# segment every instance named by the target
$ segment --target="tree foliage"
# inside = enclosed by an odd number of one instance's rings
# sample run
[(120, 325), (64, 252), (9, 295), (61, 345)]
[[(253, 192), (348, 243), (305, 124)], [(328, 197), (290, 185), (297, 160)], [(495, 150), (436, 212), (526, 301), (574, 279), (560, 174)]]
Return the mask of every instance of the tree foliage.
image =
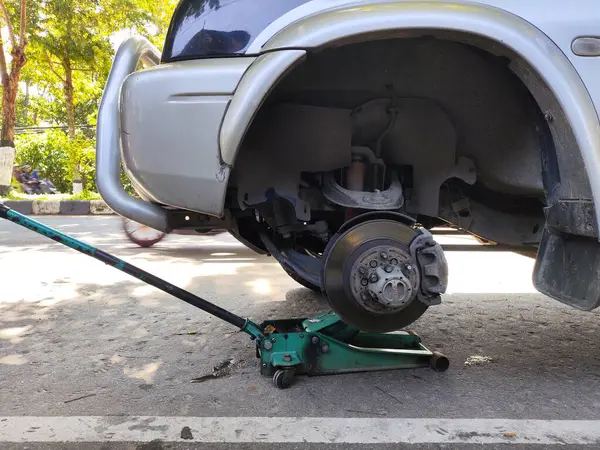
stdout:
[(29, 36), (32, 30), (36, 28), (39, 17), (39, 0), (0, 0), (0, 76), (2, 83), (2, 124), (0, 132), (0, 139), (5, 143), (11, 143), (14, 139), (14, 131), (16, 120), (16, 107), (21, 73), (27, 61), (26, 50)]
[(59, 191), (65, 193), (70, 192), (71, 174), (69, 170), (69, 158), (67, 153), (64, 148), (68, 144), (68, 140), (65, 134), (59, 131), (53, 131), (51, 132), (42, 134), (22, 135), (17, 137), (16, 145), (19, 150), (17, 153), (16, 163), (20, 165), (28, 164), (40, 170), (44, 177), (53, 181)]
[(52, 116), (56, 122), (66, 123), (70, 137), (75, 137), (77, 123), (88, 123), (94, 112), (109, 71), (113, 50), (111, 39), (118, 31), (129, 30), (145, 34), (164, 31), (164, 9), (156, 5), (165, 3), (145, 0), (51, 0), (43, 3), (40, 27), (42, 31), (31, 38), (32, 50), (42, 75), (41, 80), (46, 86), (50, 98), (60, 104), (52, 112)]
[[(75, 172), (66, 176), (59, 170), (52, 169), (52, 176), (67, 180), (81, 179), (91, 187), (89, 162), (93, 163), (93, 139), (97, 113), (103, 89), (106, 82), (117, 42), (129, 34), (141, 34), (147, 37), (158, 47), (162, 45), (177, 0), (0, 0), (6, 4), (8, 18), (17, 25), (13, 27), (19, 45), (20, 3), (25, 3), (27, 7), (25, 42), (27, 64), (20, 67), (20, 88), (14, 88), (9, 94), (14, 96), (14, 124), (20, 127), (42, 126), (63, 126), (66, 133), (58, 131), (35, 137), (24, 137), (18, 140), (17, 152), (21, 152), (19, 145), (24, 145), (19, 161), (26, 156), (35, 159), (29, 164), (50, 167), (45, 161), (54, 157), (63, 162), (65, 155), (69, 160), (69, 165), (57, 164)], [(12, 46), (8, 42), (4, 49), (7, 61), (11, 61)], [(10, 112), (3, 107), (2, 116), (3, 126)], [(57, 146), (63, 146), (60, 158), (56, 153)]]

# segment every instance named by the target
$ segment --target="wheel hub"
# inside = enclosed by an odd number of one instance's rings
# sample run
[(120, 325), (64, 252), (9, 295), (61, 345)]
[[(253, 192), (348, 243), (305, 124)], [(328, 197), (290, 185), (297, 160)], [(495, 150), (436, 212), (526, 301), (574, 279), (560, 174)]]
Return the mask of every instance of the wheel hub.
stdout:
[(412, 263), (411, 255), (401, 247), (401, 243), (395, 246), (389, 245), (372, 247), (358, 257), (351, 270), (352, 292), (356, 301), (367, 310), (376, 313), (383, 313), (401, 310), (405, 306), (415, 297), (420, 275)]
[(330, 305), (344, 322), (360, 330), (377, 333), (397, 330), (415, 321), (432, 305), (440, 302), (440, 294), (445, 292), (447, 284), (447, 264), (441, 246), (435, 242), (428, 231), (391, 217), (360, 221), (355, 218), (342, 226), (339, 233), (330, 242), (324, 252), (322, 284)]

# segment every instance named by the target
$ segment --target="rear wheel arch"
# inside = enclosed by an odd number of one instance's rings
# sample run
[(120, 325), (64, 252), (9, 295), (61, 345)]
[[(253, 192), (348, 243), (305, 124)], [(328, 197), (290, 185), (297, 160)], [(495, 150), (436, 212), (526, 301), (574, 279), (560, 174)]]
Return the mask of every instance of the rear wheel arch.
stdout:
[[(242, 99), (249, 95), (250, 87), (265, 83), (265, 77), (270, 77), (272, 82), (251, 99), (247, 100), (244, 114), (235, 104), (235, 97), (226, 114), (220, 136), (222, 157), (225, 163), (234, 166), (241, 143), (259, 108), (275, 90), (277, 85), (296, 69), (304, 58), (304, 51), (310, 52), (372, 40), (403, 38), (426, 35), (439, 39), (465, 43), (492, 55), (509, 57), (511, 63), (510, 67), (533, 97), (538, 108), (546, 116), (557, 152), (569, 152), (562, 160), (573, 159), (581, 161), (579, 169), (584, 165), (589, 180), (574, 179), (569, 189), (577, 184), (581, 186), (580, 197), (591, 198), (592, 192), (600, 193), (600, 127), (593, 103), (581, 79), (567, 58), (549, 38), (532, 25), (518, 17), (498, 9), (482, 5), (451, 9), (448, 2), (433, 4), (410, 3), (376, 4), (371, 10), (351, 12), (351, 8), (341, 8), (296, 21), (279, 32), (262, 47), (270, 52), (259, 57), (274, 60), (278, 54), (277, 70), (267, 75), (257, 66), (246, 73), (235, 95)], [(566, 178), (578, 171), (575, 166), (561, 171)], [(600, 215), (596, 211), (596, 222)]]

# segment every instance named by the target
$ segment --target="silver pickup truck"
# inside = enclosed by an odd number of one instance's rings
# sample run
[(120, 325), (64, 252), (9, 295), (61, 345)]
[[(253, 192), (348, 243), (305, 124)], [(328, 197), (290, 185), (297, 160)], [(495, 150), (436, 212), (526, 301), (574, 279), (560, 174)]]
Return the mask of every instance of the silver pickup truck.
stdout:
[[(600, 122), (600, 3), (596, 0), (405, 0), (182, 0), (174, 13), (162, 54), (141, 36), (127, 39), (117, 51), (98, 117), (97, 180), (101, 195), (117, 213), (161, 231), (224, 228), (253, 250), (272, 255), (294, 279), (313, 289), (322, 290), (337, 313), (349, 324), (368, 331), (389, 331), (408, 325), (441, 300), (449, 275), (443, 250), (428, 230), (443, 225), (459, 228), (499, 248), (511, 248), (536, 259), (533, 281), (539, 291), (579, 309), (592, 310), (600, 305)], [(129, 196), (120, 183), (122, 166), (139, 196)]]

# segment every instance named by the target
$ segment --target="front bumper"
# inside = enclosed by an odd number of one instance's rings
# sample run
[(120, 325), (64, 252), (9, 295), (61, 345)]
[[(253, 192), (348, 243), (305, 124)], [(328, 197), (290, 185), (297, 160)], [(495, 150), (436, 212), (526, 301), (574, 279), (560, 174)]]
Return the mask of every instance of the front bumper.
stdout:
[[(230, 168), (221, 161), (218, 143), (220, 127), (228, 105), (239, 81), (255, 58), (235, 58), (198, 60), (159, 65), (160, 53), (149, 41), (140, 37), (131, 37), (120, 46), (113, 63), (98, 115), (97, 136), (97, 182), (100, 193), (110, 207), (121, 215), (159, 230), (169, 232), (168, 211), (164, 206), (194, 211), (221, 217)], [(134, 198), (125, 191), (120, 182), (121, 163), (137, 191), (145, 200)], [(145, 70), (135, 71), (140, 61), (146, 66)]]
[(130, 196), (123, 187), (120, 181), (120, 120), (118, 106), (120, 88), (123, 81), (129, 74), (133, 72), (140, 61), (146, 65), (156, 65), (160, 60), (160, 53), (145, 38), (133, 37), (122, 43), (116, 54), (103, 95), (99, 111), (97, 124), (96, 165), (97, 185), (100, 193), (110, 207), (119, 214), (128, 217), (159, 230), (169, 231), (167, 216), (167, 212), (157, 205)]

